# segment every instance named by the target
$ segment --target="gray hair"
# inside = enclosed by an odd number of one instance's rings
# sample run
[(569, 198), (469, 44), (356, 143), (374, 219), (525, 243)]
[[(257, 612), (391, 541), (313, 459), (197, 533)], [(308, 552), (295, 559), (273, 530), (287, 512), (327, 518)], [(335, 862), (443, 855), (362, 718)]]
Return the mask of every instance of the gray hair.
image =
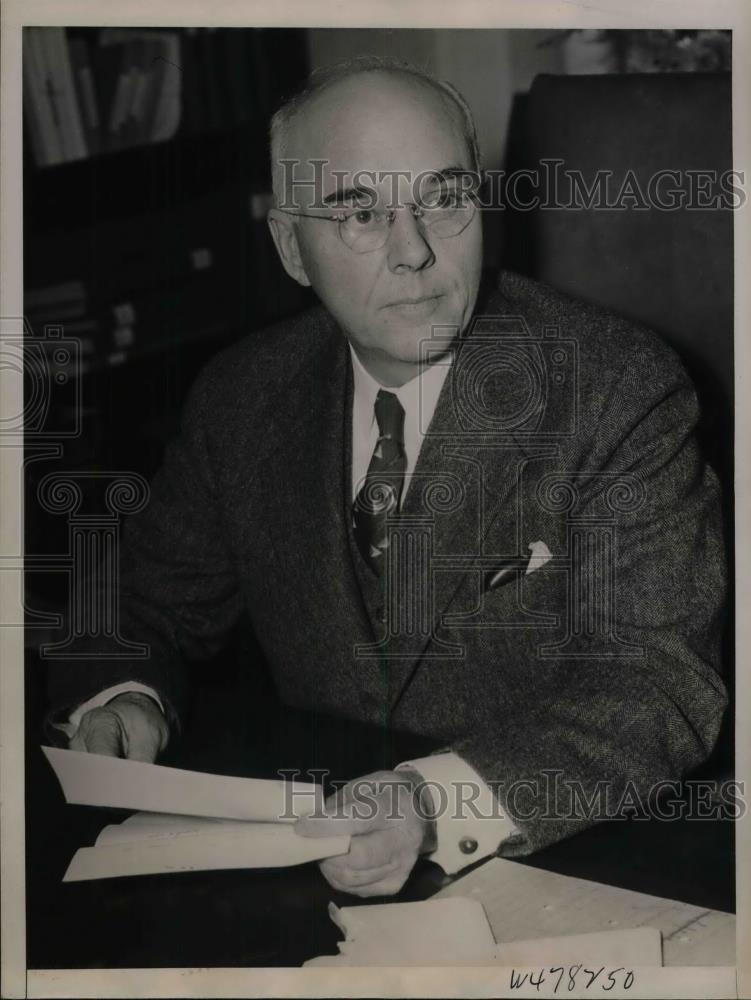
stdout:
[(401, 74), (416, 79), (432, 88), (449, 101), (459, 114), (464, 137), (470, 153), (472, 170), (480, 172), (480, 153), (476, 130), (471, 110), (466, 100), (454, 86), (446, 81), (440, 80), (423, 70), (408, 63), (391, 58), (371, 55), (362, 55), (314, 70), (303, 87), (284, 103), (274, 114), (270, 123), (270, 142), (272, 185), (275, 205), (280, 201), (282, 181), (280, 163), (285, 156), (290, 129), (294, 120), (316, 96), (338, 81), (361, 74), (375, 71)]

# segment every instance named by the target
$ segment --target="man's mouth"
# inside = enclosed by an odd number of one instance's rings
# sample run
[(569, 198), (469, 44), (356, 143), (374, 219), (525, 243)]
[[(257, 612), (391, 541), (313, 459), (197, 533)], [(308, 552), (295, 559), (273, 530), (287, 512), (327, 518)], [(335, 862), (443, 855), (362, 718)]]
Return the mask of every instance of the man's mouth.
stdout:
[(390, 306), (409, 305), (414, 305), (439, 298), (442, 293), (436, 293), (434, 294), (410, 297), (406, 297), (389, 303)]
[(391, 309), (406, 317), (417, 318), (430, 315), (437, 307), (442, 297), (441, 292), (437, 294), (413, 297), (406, 297), (389, 303), (386, 308)]

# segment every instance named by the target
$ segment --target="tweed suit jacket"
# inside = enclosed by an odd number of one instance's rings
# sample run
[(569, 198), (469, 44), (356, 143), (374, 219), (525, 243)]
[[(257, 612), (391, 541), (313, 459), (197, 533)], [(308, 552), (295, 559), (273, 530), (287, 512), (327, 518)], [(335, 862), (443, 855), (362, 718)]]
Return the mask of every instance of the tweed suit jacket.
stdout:
[[(74, 662), (53, 672), (53, 701), (60, 711), (113, 684), (136, 679), (158, 690), (174, 723), (181, 713), (181, 662), (214, 655), (242, 614), (248, 616), (284, 702), (427, 735), (453, 748), (489, 782), (521, 831), (503, 849), (508, 854), (528, 852), (574, 832), (598, 818), (581, 810), (582, 799), (601, 793), (609, 810), (629, 788), (646, 797), (655, 782), (680, 777), (705, 760), (714, 745), (726, 704), (719, 654), (725, 582), (717, 481), (700, 456), (692, 433), (699, 413), (693, 387), (673, 352), (649, 332), (506, 271), (462, 336), (394, 529), (416, 551), (404, 572), (419, 574), (421, 596), (402, 617), (409, 587), (387, 591), (388, 616), (383, 625), (359, 583), (351, 537), (351, 370), (347, 343), (323, 307), (239, 342), (210, 362), (191, 391), (180, 438), (169, 449), (146, 508), (126, 524), (121, 581), (122, 635), (150, 645), (148, 659)], [(543, 568), (489, 591), (484, 584), (494, 567), (523, 556), (534, 541), (544, 541), (553, 557)]]

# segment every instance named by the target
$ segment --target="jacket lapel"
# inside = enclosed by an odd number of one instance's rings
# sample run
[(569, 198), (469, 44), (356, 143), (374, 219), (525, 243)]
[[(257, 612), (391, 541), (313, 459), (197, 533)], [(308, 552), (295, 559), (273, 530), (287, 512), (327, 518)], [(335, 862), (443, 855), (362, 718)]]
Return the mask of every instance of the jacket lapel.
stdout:
[[(392, 662), (393, 711), (412, 678), (430, 641), (430, 659), (458, 657), (459, 649), (442, 637), (441, 621), (462, 584), (502, 559), (523, 556), (528, 539), (520, 538), (519, 483), (524, 460), (540, 450), (529, 442), (527, 431), (539, 418), (539, 412), (519, 421), (528, 387), (519, 385), (505, 366), (510, 335), (515, 343), (528, 333), (523, 323), (507, 328), (499, 315), (493, 329), (473, 330), (457, 344), (454, 361), (441, 393), (402, 508), (404, 530), (409, 533), (419, 521), (430, 536), (431, 573), (423, 572), (422, 586), (428, 588), (430, 599), (422, 604), (426, 615), (424, 627), (389, 637), (381, 646), (382, 655)], [(494, 538), (503, 538), (503, 551), (489, 551), (485, 540), (492, 525)], [(391, 616), (410, 595), (408, 585), (401, 596), (394, 587)], [(498, 385), (492, 386), (494, 358), (498, 365)], [(395, 579), (408, 579), (409, 570), (395, 574)]]
[(291, 382), (284, 399), (285, 419), (279, 420), (270, 460), (277, 485), (270, 500), (278, 507), (271, 522), (281, 532), (274, 542), (283, 558), (295, 614), (310, 622), (310, 654), (343, 674), (343, 688), (349, 689), (353, 698), (361, 690), (380, 696), (383, 678), (377, 665), (356, 662), (354, 647), (372, 642), (374, 637), (349, 550), (347, 519), (351, 504), (351, 433), (352, 377), (346, 341), (335, 326), (325, 344)]

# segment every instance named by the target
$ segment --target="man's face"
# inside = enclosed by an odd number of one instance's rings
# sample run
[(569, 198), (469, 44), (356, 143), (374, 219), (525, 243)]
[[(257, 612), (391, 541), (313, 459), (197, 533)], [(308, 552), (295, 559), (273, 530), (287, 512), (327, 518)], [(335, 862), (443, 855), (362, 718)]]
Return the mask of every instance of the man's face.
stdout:
[[(372, 371), (400, 380), (421, 357), (420, 343), (430, 337), (433, 327), (449, 328), (455, 335), (469, 323), (477, 295), (482, 259), (481, 219), (478, 212), (460, 234), (441, 239), (403, 207), (398, 209), (383, 248), (357, 254), (341, 240), (337, 223), (286, 215), (285, 224), (292, 226), (304, 275)], [(367, 171), (365, 185), (377, 191), (379, 208), (392, 205), (397, 194), (401, 206), (413, 200), (413, 179), (453, 169), (473, 169), (458, 113), (445, 98), (420, 82), (378, 71), (345, 79), (321, 93), (293, 124), (285, 155), (303, 161), (294, 176), (312, 178), (311, 160), (325, 161), (318, 170), (322, 191), (297, 185), (287, 200), (301, 211), (312, 211), (313, 199), (353, 187), (359, 172)], [(396, 182), (397, 171), (407, 176)]]

